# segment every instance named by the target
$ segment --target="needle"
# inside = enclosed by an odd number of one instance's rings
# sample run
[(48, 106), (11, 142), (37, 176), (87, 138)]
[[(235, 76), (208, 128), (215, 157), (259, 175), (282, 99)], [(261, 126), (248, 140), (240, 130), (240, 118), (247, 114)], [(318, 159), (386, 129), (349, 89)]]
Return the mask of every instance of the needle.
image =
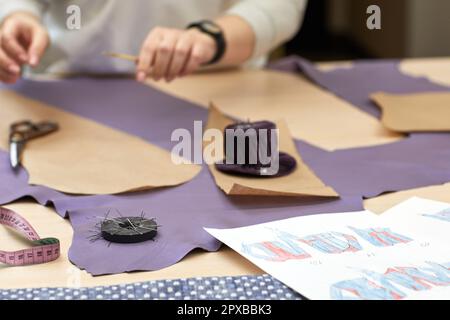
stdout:
[(111, 52), (103, 52), (102, 54), (109, 57), (116, 58), (129, 61), (135, 62), (137, 63), (139, 59), (137, 58), (139, 57), (127, 54)]
[(142, 234), (142, 233), (138, 231), (134, 225), (130, 220), (128, 217), (127, 220), (133, 228), (137, 233)]

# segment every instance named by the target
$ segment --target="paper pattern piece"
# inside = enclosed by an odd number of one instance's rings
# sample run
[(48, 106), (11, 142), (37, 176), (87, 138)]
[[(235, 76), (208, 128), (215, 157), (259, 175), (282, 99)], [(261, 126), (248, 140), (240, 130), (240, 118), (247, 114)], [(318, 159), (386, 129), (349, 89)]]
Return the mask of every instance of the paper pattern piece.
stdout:
[(442, 299), (450, 299), (450, 247), (450, 225), (448, 221), (430, 218), (429, 216), (440, 216), (450, 208), (450, 204), (440, 203), (416, 198), (407, 201), (392, 209), (384, 216), (378, 216), (368, 211), (300, 217), (242, 228), (224, 230), (205, 229), (210, 233), (267, 272), (309, 299), (363, 300)]
[(371, 96), (372, 100), (382, 109), (382, 114), (381, 121), (389, 129), (399, 132), (411, 132), (450, 131), (450, 92), (445, 93), (421, 93), (402, 95), (398, 95), (383, 93), (376, 93)]
[(2, 120), (0, 124), (0, 148), (8, 150), (8, 141), (9, 125), (15, 122), (26, 120), (38, 121), (49, 120), (59, 123), (60, 131), (53, 134), (27, 143), (23, 156), (23, 164), (30, 174), (29, 183), (46, 186), (62, 192), (74, 194), (113, 194), (169, 186), (175, 186), (190, 180), (198, 174), (200, 167), (193, 165), (175, 165), (172, 161), (170, 153), (141, 139), (80, 117), (23, 97), (8, 91), (1, 91), (0, 96), (0, 116)]
[[(325, 185), (303, 161), (299, 155), (288, 129), (284, 121), (277, 121), (276, 124), (279, 131), (279, 145), (280, 151), (285, 152), (295, 158), (297, 165), (296, 169), (290, 174), (284, 177), (268, 178), (243, 177), (234, 175), (230, 175), (220, 172), (214, 165), (210, 165), (209, 168), (217, 184), (226, 194), (231, 195), (280, 196), (309, 196), (338, 197), (338, 194), (330, 187)], [(213, 105), (210, 108), (207, 129), (217, 129), (221, 132), (224, 132), (225, 127), (235, 122), (234, 120), (225, 116)], [(224, 159), (223, 148), (217, 151), (215, 162)]]
[(450, 87), (450, 58), (446, 57), (442, 58), (434, 58), (423, 59), (425, 58), (415, 59), (409, 59), (401, 62), (399, 67), (401, 72), (407, 75), (414, 77), (425, 77), (431, 81), (437, 84)]
[(281, 119), (285, 120), (293, 137), (297, 139), (305, 140), (316, 146), (329, 151), (364, 146), (384, 144), (400, 140), (404, 136), (388, 130), (379, 123), (376, 119), (357, 109), (349, 103), (309, 81), (306, 77), (267, 70), (246, 70), (237, 76), (234, 71), (192, 75), (168, 84), (162, 83), (152, 84), (167, 92), (207, 107), (210, 101), (214, 102), (223, 113), (234, 118), (256, 121), (262, 119), (274, 121)]
[(436, 84), (431, 82), (425, 78), (417, 78), (406, 75), (400, 72), (399, 67), (400, 61), (396, 60), (390, 60), (354, 61), (351, 69), (345, 66), (326, 72), (322, 72), (311, 63), (303, 58), (293, 56), (275, 63), (271, 67), (277, 70), (288, 72), (303, 73), (316, 83), (349, 102), (354, 106), (378, 118), (381, 116), (381, 111), (370, 99), (371, 95), (377, 92), (384, 92), (394, 94), (405, 94), (421, 92), (450, 92), (450, 87)]

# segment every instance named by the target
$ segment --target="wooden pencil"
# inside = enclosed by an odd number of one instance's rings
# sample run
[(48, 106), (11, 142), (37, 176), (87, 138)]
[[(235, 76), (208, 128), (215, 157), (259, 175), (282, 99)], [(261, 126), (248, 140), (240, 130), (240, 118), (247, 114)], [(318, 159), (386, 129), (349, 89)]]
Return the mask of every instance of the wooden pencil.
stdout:
[(136, 62), (138, 61), (138, 57), (136, 56), (131, 55), (127, 54), (111, 52), (103, 52), (103, 55), (110, 57), (116, 58), (129, 61)]

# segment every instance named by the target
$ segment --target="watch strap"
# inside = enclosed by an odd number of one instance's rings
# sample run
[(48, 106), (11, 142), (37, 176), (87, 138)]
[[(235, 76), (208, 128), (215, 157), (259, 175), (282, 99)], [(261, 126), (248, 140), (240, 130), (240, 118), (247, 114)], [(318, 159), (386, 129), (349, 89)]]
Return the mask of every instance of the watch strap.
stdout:
[[(211, 36), (215, 40), (216, 44), (216, 52), (212, 59), (204, 65), (210, 65), (214, 64), (218, 62), (222, 59), (225, 54), (227, 45), (223, 31), (219, 25), (212, 21), (206, 20), (192, 23), (186, 29), (196, 28), (202, 32)], [(211, 28), (206, 27), (206, 23), (207, 24), (214, 27), (218, 31), (216, 32), (212, 31)]]

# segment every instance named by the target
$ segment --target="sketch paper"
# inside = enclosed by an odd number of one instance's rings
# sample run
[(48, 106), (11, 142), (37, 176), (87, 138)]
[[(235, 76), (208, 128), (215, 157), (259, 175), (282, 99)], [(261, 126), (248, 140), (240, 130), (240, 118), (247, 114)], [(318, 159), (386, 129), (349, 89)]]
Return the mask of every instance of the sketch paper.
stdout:
[[(205, 229), (211, 234), (268, 273), (309, 299), (335, 299), (339, 300), (354, 299), (372, 299), (391, 300), (414, 299), (450, 299), (450, 249), (448, 245), (450, 238), (444, 231), (450, 231), (450, 223), (446, 220), (449, 204), (435, 203), (420, 199), (413, 199), (393, 209), (384, 216), (377, 216), (369, 211), (320, 215), (294, 218), (241, 228), (221, 230), (215, 229)], [(405, 210), (416, 209), (407, 216)], [(429, 224), (425, 224), (423, 219), (430, 219)]]
[[(425, 199), (417, 197), (413, 197), (384, 212), (380, 217), (391, 225), (401, 225), (418, 235), (428, 238), (439, 240), (445, 245), (450, 247), (450, 204), (448, 203)], [(434, 243), (439, 244), (438, 240)]]

